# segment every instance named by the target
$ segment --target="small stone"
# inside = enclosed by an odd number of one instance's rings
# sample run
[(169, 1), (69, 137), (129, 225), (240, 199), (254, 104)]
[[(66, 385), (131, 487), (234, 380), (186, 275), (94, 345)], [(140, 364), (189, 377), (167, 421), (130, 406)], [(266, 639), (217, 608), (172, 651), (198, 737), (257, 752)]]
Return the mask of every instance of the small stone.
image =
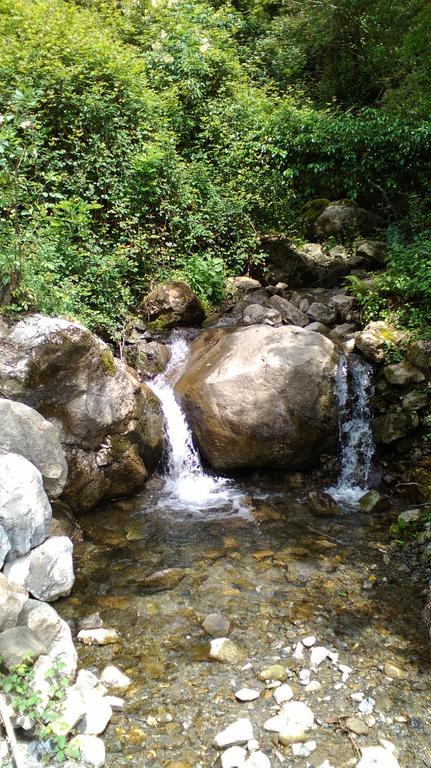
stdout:
[(362, 700), (360, 703), (358, 708), (361, 713), (367, 715), (372, 713), (374, 708), (375, 702), (374, 698), (369, 697), (367, 698)]
[(222, 768), (243, 768), (247, 755), (247, 753), (245, 749), (239, 746), (232, 746), (222, 753), (221, 758), (221, 764)]
[(180, 568), (170, 568), (158, 571), (151, 574), (142, 581), (142, 586), (146, 589), (150, 589), (153, 591), (158, 591), (171, 590), (187, 575), (187, 571)]
[(353, 669), (346, 665), (340, 664), (338, 668), (339, 670), (342, 674), (342, 683), (346, 682), (353, 671)]
[(244, 764), (244, 768), (271, 768), (271, 764), (269, 758), (261, 751), (256, 751), (250, 755)]
[(371, 512), (377, 505), (381, 499), (381, 496), (378, 491), (374, 490), (370, 490), (361, 496), (359, 503), (359, 507), (361, 511), (366, 512)]
[(226, 617), (221, 614), (213, 613), (206, 617), (202, 624), (203, 628), (207, 634), (211, 636), (216, 638), (221, 637), (225, 637), (229, 634), (230, 628), (230, 621)]
[(82, 618), (78, 623), (78, 630), (85, 630), (101, 628), (103, 626), (103, 622), (98, 612), (92, 614)]
[(279, 664), (274, 664), (260, 671), (257, 676), (259, 680), (265, 681), (266, 680), (276, 680), (282, 682), (286, 680), (288, 676), (287, 669), (283, 665)]
[(125, 701), (121, 698), (116, 696), (112, 696), (108, 695), (109, 696), (105, 696), (105, 700), (114, 712), (115, 711), (120, 711), (124, 709)]
[(403, 511), (398, 517), (398, 521), (402, 521), (406, 523), (416, 522), (419, 521), (423, 513), (421, 509), (415, 508), (416, 509), (411, 509)]
[(301, 685), (306, 686), (310, 683), (310, 674), (311, 674), (309, 669), (301, 669), (298, 675), (298, 680)]
[(258, 698), (260, 694), (260, 691), (248, 688), (243, 688), (236, 692), (235, 691), (235, 696), (239, 701), (243, 702), (247, 702), (252, 701)]
[(247, 744), (247, 749), (249, 753), (259, 750), (260, 745), (258, 741), (255, 739), (251, 739)]
[(292, 751), (294, 756), (307, 757), (316, 749), (317, 745), (316, 741), (310, 740), (304, 743), (296, 743), (292, 744)]
[(71, 739), (69, 745), (72, 749), (77, 748), (80, 754), (80, 762), (93, 768), (102, 768), (105, 762), (105, 749), (104, 742), (96, 736), (80, 734)]
[(313, 635), (305, 637), (301, 641), (303, 646), (307, 648), (311, 648), (316, 642), (316, 637)]
[(320, 646), (316, 646), (312, 648), (310, 655), (310, 663), (312, 667), (316, 668), (328, 657), (330, 652), (327, 648)]
[(304, 655), (304, 647), (301, 642), (298, 642), (295, 647), (294, 649), (293, 656), (296, 660), (302, 660)]
[(249, 719), (241, 718), (230, 725), (225, 729), (217, 734), (214, 740), (214, 745), (219, 748), (223, 749), (230, 746), (245, 744), (254, 738), (253, 727)]
[(313, 680), (305, 687), (305, 691), (308, 692), (314, 693), (319, 692), (322, 688), (322, 687), (321, 683), (317, 680)]
[(368, 735), (369, 729), (365, 722), (356, 716), (348, 717), (345, 724), (348, 730), (355, 734), (359, 736), (363, 736)]
[(264, 730), (271, 732), (280, 733), (283, 729), (286, 724), (285, 719), (280, 715), (276, 715), (266, 720), (263, 726)]
[(380, 746), (375, 747), (365, 747), (361, 749), (361, 759), (356, 768), (399, 768), (399, 763), (393, 754), (389, 751)]
[(406, 678), (406, 673), (401, 669), (395, 665), (387, 661), (384, 665), (384, 674), (388, 677), (395, 680), (402, 679)]
[(312, 726), (314, 722), (314, 715), (311, 709), (305, 703), (298, 701), (290, 701), (283, 705), (279, 713), (276, 717), (272, 718), (264, 724), (264, 729), (272, 731), (278, 732), (280, 743), (284, 745), (299, 742), (306, 741), (306, 733)]
[(292, 688), (287, 684), (283, 684), (274, 690), (273, 697), (276, 703), (280, 705), (292, 699), (294, 695)]
[(127, 688), (131, 685), (131, 680), (128, 676), (124, 674), (116, 667), (112, 665), (108, 665), (102, 672), (101, 677), (101, 682), (109, 687), (121, 690), (125, 690)]
[(210, 658), (221, 663), (237, 665), (243, 662), (244, 658), (244, 653), (234, 642), (227, 638), (218, 638), (211, 641), (209, 654)]
[(98, 628), (78, 631), (77, 640), (85, 645), (103, 645), (112, 644), (117, 642), (121, 639), (118, 633), (115, 629), (101, 627), (103, 628)]

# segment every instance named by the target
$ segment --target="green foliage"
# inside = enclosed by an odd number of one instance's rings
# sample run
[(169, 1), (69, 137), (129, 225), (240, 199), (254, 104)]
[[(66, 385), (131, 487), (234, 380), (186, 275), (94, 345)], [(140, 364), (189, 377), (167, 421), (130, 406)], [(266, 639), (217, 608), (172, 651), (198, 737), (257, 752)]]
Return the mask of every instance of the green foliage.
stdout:
[(417, 518), (417, 519), (409, 521), (400, 516), (397, 519), (390, 527), (390, 532), (398, 545), (402, 546), (406, 544), (406, 543), (415, 539), (422, 530), (431, 528), (431, 512), (429, 509), (425, 508)]
[(79, 751), (69, 745), (67, 736), (58, 734), (58, 728), (53, 727), (60, 722), (61, 714), (61, 705), (65, 698), (68, 683), (68, 679), (63, 673), (64, 664), (54, 659), (52, 668), (47, 672), (46, 679), (48, 683), (48, 699), (46, 703), (42, 699), (40, 693), (34, 689), (34, 670), (25, 660), (7, 674), (0, 674), (0, 687), (6, 695), (15, 714), (24, 716), (30, 719), (34, 727), (35, 736), (40, 742), (44, 750), (46, 759), (54, 759), (59, 765), (67, 759), (79, 759)]

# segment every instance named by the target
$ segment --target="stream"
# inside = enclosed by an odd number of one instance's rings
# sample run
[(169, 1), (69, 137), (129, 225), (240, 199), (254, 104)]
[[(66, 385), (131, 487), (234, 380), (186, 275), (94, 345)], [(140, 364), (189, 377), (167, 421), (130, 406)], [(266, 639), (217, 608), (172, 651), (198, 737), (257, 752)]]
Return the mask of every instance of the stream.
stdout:
[[(138, 768), (205, 768), (221, 764), (212, 743), (216, 734), (239, 717), (248, 717), (254, 723), (255, 735), (272, 766), (343, 768), (357, 764), (360, 747), (388, 742), (396, 749), (401, 768), (431, 766), (430, 740), (431, 660), (429, 640), (421, 618), (424, 585), (419, 574), (411, 574), (403, 556), (391, 542), (389, 527), (398, 511), (390, 498), (376, 513), (365, 513), (354, 507), (351, 499), (319, 514), (307, 503), (308, 492), (322, 489), (317, 480), (299, 474), (270, 476), (258, 473), (234, 481), (214, 476), (202, 466), (186, 423), (171, 389), (187, 354), (186, 346), (178, 339), (166, 376), (156, 379), (152, 387), (164, 404), (168, 447), (165, 473), (153, 477), (138, 498), (112, 503), (80, 518), (86, 541), (76, 547), (76, 585), (72, 596), (57, 603), (61, 615), (75, 627), (81, 618), (99, 611), (105, 626), (118, 629), (121, 640), (112, 645), (80, 647), (80, 664), (99, 673), (108, 664), (114, 664), (132, 678), (123, 712), (116, 712), (105, 736), (108, 768), (133, 764)], [(274, 712), (273, 688), (256, 678), (261, 668), (279, 662), (286, 666), (294, 695), (312, 708), (316, 718), (313, 753), (293, 756), (291, 747), (278, 746), (276, 736), (261, 727)], [(231, 621), (230, 637), (242, 651), (247, 665), (232, 667), (209, 659), (209, 639), (201, 622), (216, 611)], [(297, 650), (297, 642), (313, 634), (317, 645), (339, 654), (311, 670), (308, 649)], [(331, 493), (340, 500), (344, 487), (365, 490), (369, 466), (360, 477), (345, 465)], [(345, 718), (360, 714), (367, 722), (367, 735), (355, 736), (345, 727)], [(259, 698), (242, 704), (233, 695), (243, 687), (259, 690)], [(358, 449), (370, 460), (368, 437), (362, 430)], [(304, 668), (321, 687), (301, 685)], [(345, 419), (347, 439), (353, 439), (352, 414)], [(364, 403), (357, 398), (356, 416), (364, 413)], [(147, 582), (149, 576), (167, 569), (173, 570)]]

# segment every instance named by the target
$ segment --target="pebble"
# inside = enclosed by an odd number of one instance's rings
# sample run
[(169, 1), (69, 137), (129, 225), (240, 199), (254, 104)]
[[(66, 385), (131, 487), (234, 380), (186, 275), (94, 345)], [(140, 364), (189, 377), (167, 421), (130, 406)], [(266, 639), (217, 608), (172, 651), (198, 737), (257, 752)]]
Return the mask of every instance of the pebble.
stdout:
[(315, 693), (321, 691), (322, 687), (321, 683), (317, 680), (313, 680), (305, 687), (305, 691), (308, 692)]
[(234, 665), (239, 664), (244, 660), (244, 654), (234, 642), (227, 638), (218, 638), (211, 641), (209, 654), (210, 658), (221, 663), (225, 663)]
[(118, 689), (123, 690), (127, 688), (131, 685), (131, 680), (128, 676), (124, 674), (116, 667), (112, 665), (108, 665), (102, 672), (101, 677), (101, 682), (110, 687)]
[(296, 660), (302, 660), (304, 655), (304, 647), (301, 642), (298, 642), (295, 647), (294, 649), (293, 656)]
[(361, 759), (356, 768), (399, 768), (399, 764), (395, 756), (388, 750), (380, 746), (375, 747), (365, 747), (361, 749)]
[(255, 751), (249, 757), (244, 764), (244, 768), (271, 768), (271, 764), (269, 759), (263, 752), (259, 751)]
[(112, 644), (118, 642), (120, 639), (118, 632), (114, 629), (101, 627), (101, 628), (82, 630), (78, 631), (77, 640), (85, 645), (103, 645)]
[(348, 730), (355, 734), (359, 736), (368, 735), (369, 729), (365, 722), (358, 717), (353, 716), (346, 719), (346, 726)]
[(311, 648), (316, 642), (316, 637), (313, 635), (311, 635), (306, 637), (301, 640), (303, 646), (307, 648)]
[(352, 675), (353, 669), (346, 665), (342, 664), (341, 663), (338, 667), (339, 670), (342, 674), (342, 681), (346, 683), (351, 673)]
[(362, 700), (359, 705), (358, 708), (361, 713), (367, 715), (372, 713), (374, 708), (375, 702), (374, 698), (369, 697), (367, 698)]
[(316, 741), (310, 740), (304, 743), (296, 743), (292, 744), (292, 751), (294, 756), (307, 757), (316, 749), (317, 745)]
[(230, 628), (230, 621), (226, 617), (221, 614), (214, 613), (207, 616), (203, 622), (202, 626), (206, 633), (211, 636), (216, 638), (219, 637), (225, 637), (229, 634)]
[(260, 696), (260, 691), (253, 689), (247, 688), (243, 688), (236, 692), (235, 691), (235, 696), (239, 701), (243, 702), (247, 702), (252, 701), (256, 699)]
[(304, 686), (308, 686), (310, 682), (310, 677), (311, 673), (309, 669), (301, 669), (298, 675), (298, 680), (300, 684)]
[(78, 630), (84, 630), (100, 628), (103, 626), (103, 622), (98, 612), (97, 612), (82, 618), (78, 621)]
[(275, 689), (273, 693), (273, 697), (276, 703), (280, 705), (292, 699), (294, 695), (292, 688), (287, 684), (283, 684)]
[(257, 676), (259, 680), (265, 681), (266, 680), (273, 680), (281, 682), (285, 681), (287, 679), (288, 675), (287, 669), (281, 664), (274, 664), (259, 672)]
[(245, 749), (239, 746), (232, 746), (222, 753), (221, 758), (221, 764), (222, 768), (243, 768), (247, 755), (247, 753)]
[(330, 653), (328, 649), (322, 646), (316, 646), (311, 649), (310, 656), (310, 662), (311, 666), (316, 668), (328, 657)]
[(223, 748), (236, 745), (240, 745), (248, 742), (254, 738), (253, 727), (249, 719), (244, 718), (240, 718), (225, 729), (217, 734), (214, 740), (214, 745), (219, 748)]
[(250, 753), (255, 751), (259, 750), (260, 745), (258, 741), (255, 739), (251, 739), (247, 744), (247, 749)]
[(387, 661), (384, 665), (384, 672), (385, 676), (395, 680), (403, 679), (407, 676), (404, 671), (395, 665)]

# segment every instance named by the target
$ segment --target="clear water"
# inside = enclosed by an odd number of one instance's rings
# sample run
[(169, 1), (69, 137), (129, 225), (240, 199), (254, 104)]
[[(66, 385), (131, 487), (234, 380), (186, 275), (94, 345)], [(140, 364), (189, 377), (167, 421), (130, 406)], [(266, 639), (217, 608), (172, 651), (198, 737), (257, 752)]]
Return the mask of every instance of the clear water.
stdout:
[(336, 485), (327, 490), (336, 501), (341, 501), (351, 505), (356, 505), (362, 496), (367, 492), (370, 469), (374, 448), (371, 421), (370, 399), (373, 391), (372, 378), (372, 369), (366, 361), (354, 355), (347, 357), (340, 356), (337, 372), (336, 383), (336, 389), (339, 412), (340, 449), (341, 470)]
[(154, 379), (149, 385), (161, 401), (164, 415), (167, 459), (162, 491), (158, 504), (165, 507), (168, 503), (171, 509), (191, 513), (211, 511), (217, 509), (219, 514), (234, 511), (247, 514), (248, 509), (244, 501), (244, 495), (230, 479), (212, 475), (204, 470), (199, 454), (194, 444), (192, 434), (180, 405), (175, 396), (174, 387), (186, 365), (188, 354), (188, 343), (179, 333), (174, 333), (171, 340), (171, 358), (166, 371)]

